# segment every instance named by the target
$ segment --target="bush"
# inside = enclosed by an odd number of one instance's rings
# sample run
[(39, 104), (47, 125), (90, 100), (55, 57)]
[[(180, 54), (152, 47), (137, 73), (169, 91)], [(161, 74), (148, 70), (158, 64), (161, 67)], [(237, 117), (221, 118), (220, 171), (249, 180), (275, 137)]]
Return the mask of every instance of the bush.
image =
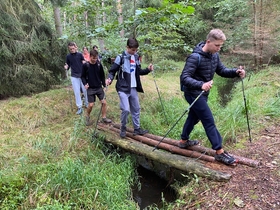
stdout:
[(166, 72), (177, 71), (181, 71), (182, 69), (182, 64), (174, 61), (175, 60), (164, 60), (166, 59), (159, 61), (158, 63), (154, 64), (154, 67), (155, 71), (160, 72)]

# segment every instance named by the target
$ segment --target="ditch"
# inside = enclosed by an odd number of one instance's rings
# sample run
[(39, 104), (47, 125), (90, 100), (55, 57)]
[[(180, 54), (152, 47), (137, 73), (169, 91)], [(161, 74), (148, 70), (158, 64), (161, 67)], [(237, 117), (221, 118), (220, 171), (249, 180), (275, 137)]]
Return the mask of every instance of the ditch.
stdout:
[(150, 160), (143, 156), (128, 152), (114, 145), (110, 144), (106, 144), (107, 149), (103, 152), (110, 153), (114, 151), (121, 155), (128, 154), (135, 158), (137, 162), (138, 184), (137, 183), (133, 186), (131, 186), (132, 194), (134, 200), (138, 205), (141, 210), (146, 209), (150, 207), (156, 207), (159, 209), (173, 202), (177, 199), (178, 195), (177, 191), (170, 185), (175, 181), (188, 182), (187, 175), (183, 172), (179, 170), (170, 167), (164, 164), (154, 161)]
[(173, 188), (169, 186), (168, 182), (162, 178), (159, 177), (156, 173), (144, 168), (143, 166), (139, 166), (137, 169), (140, 185), (141, 183), (141, 190), (140, 188), (139, 190), (137, 185), (132, 187), (133, 194), (133, 198), (140, 208), (140, 210), (142, 210), (150, 206), (155, 206), (160, 209), (166, 204), (174, 202), (176, 199), (176, 192)]

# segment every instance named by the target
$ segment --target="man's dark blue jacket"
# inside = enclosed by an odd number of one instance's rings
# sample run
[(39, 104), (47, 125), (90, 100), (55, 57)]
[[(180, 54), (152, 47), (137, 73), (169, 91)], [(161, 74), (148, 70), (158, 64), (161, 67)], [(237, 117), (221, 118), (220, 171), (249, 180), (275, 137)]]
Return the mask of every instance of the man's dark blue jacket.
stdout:
[[(185, 86), (184, 89), (185, 93), (191, 95), (196, 96), (200, 94), (202, 90), (202, 86), (205, 82), (209, 82), (213, 79), (215, 72), (220, 76), (228, 78), (234, 78), (240, 76), (236, 72), (237, 68), (230, 69), (225, 67), (220, 60), (218, 53), (213, 54), (201, 51), (206, 42), (200, 42), (194, 49), (192, 54), (187, 58), (184, 68), (180, 77), (181, 83)], [(208, 95), (210, 91), (203, 93)], [(200, 59), (198, 56), (199, 53)]]

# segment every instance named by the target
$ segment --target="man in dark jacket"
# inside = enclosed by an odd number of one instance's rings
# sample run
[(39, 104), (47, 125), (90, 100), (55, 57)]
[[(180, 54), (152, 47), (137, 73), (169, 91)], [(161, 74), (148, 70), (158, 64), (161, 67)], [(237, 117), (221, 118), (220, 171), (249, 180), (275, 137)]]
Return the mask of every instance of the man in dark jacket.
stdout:
[(106, 87), (105, 80), (105, 75), (102, 64), (99, 62), (98, 57), (98, 51), (94, 50), (91, 50), (90, 53), (89, 62), (84, 64), (83, 65), (82, 74), (81, 78), (86, 90), (87, 90), (87, 96), (89, 104), (87, 108), (86, 117), (86, 125), (88, 126), (92, 124), (92, 121), (90, 121), (90, 114), (96, 100), (96, 96), (97, 96), (101, 103), (102, 122), (106, 123), (110, 123), (112, 121), (106, 117), (107, 105), (105, 97), (105, 94), (102, 88), (103, 85), (104, 89)]
[(207, 103), (209, 92), (213, 84), (213, 79), (215, 72), (220, 76), (230, 78), (238, 77), (245, 78), (245, 70), (240, 67), (239, 69), (235, 68), (231, 69), (225, 67), (221, 62), (218, 53), (226, 39), (224, 33), (219, 29), (213, 29), (207, 36), (206, 41), (198, 44), (194, 49), (192, 54), (187, 58), (185, 66), (180, 77), (181, 82), (184, 86), (184, 97), (190, 105), (203, 90), (204, 92), (193, 105), (189, 111), (188, 116), (184, 125), (181, 136), (181, 139), (179, 143), (179, 147), (184, 148), (198, 144), (199, 142), (195, 140), (189, 140), (189, 136), (194, 127), (200, 120), (202, 123), (208, 138), (212, 145), (212, 149), (216, 150), (215, 159), (218, 161), (228, 165), (234, 164), (237, 161), (222, 148), (222, 138), (216, 127), (212, 113)]
[(127, 48), (125, 52), (121, 56), (117, 56), (114, 62), (109, 71), (108, 79), (106, 81), (107, 85), (111, 84), (114, 77), (117, 72), (117, 76), (116, 89), (118, 93), (120, 99), (121, 119), (121, 126), (120, 137), (125, 139), (126, 135), (126, 128), (127, 120), (129, 113), (131, 113), (134, 130), (134, 135), (143, 135), (149, 131), (140, 128), (140, 107), (138, 95), (138, 92), (143, 92), (143, 90), (140, 79), (140, 75), (146, 75), (153, 70), (153, 66), (151, 63), (148, 68), (143, 70), (141, 68), (139, 57), (136, 52), (139, 46), (138, 42), (135, 38), (131, 38), (127, 40)]

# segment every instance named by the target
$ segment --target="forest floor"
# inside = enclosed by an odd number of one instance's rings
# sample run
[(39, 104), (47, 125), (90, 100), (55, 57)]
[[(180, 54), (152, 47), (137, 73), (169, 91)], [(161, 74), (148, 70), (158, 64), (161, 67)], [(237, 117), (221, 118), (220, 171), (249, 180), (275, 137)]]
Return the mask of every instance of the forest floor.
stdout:
[(192, 202), (185, 206), (184, 209), (205, 209), (209, 210), (226, 209), (266, 210), (280, 209), (280, 124), (266, 128), (258, 134), (255, 134), (251, 144), (249, 141), (245, 144), (246, 148), (239, 149), (232, 152), (234, 154), (260, 161), (260, 166), (256, 168), (249, 167), (244, 165), (238, 165), (234, 168), (230, 167), (223, 167), (223, 171), (232, 174), (232, 177), (229, 182), (224, 183), (210, 181), (205, 179), (199, 180), (199, 187), (194, 189), (192, 193), (195, 197)]

